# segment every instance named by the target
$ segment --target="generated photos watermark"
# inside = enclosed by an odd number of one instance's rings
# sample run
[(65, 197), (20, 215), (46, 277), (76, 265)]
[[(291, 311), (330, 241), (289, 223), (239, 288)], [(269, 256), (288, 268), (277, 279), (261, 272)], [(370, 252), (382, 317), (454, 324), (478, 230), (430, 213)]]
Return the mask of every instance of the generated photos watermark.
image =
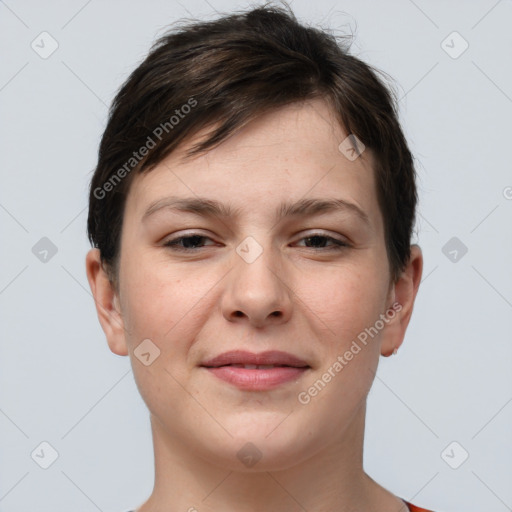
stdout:
[(349, 349), (345, 351), (343, 355), (339, 355), (336, 360), (322, 375), (316, 382), (305, 391), (301, 391), (298, 395), (298, 400), (301, 404), (306, 405), (310, 403), (311, 399), (319, 394), (334, 377), (341, 372), (358, 353), (361, 352), (362, 348), (358, 341), (364, 346), (367, 346), (369, 336), (373, 339), (389, 322), (395, 318), (396, 314), (402, 310), (402, 305), (398, 302), (394, 302), (390, 308), (385, 313), (381, 313), (378, 320), (376, 320), (373, 326), (366, 328), (357, 335), (357, 340), (354, 339)]
[(100, 200), (106, 197), (107, 193), (111, 192), (149, 153), (157, 144), (156, 140), (161, 141), (165, 133), (167, 134), (175, 128), (186, 115), (190, 113), (193, 107), (197, 106), (198, 102), (193, 96), (178, 109), (174, 111), (176, 115), (172, 115), (167, 121), (160, 123), (147, 138), (145, 143), (136, 151), (133, 151), (133, 156), (128, 159), (121, 167), (117, 169), (101, 187), (96, 187), (93, 192), (94, 197)]

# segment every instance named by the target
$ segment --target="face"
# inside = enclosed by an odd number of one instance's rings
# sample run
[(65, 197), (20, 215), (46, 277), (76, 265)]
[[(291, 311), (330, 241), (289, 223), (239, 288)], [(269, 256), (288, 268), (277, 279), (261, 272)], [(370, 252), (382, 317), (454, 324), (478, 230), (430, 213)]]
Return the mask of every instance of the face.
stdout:
[[(218, 147), (189, 161), (181, 160), (182, 152), (176, 152), (147, 174), (135, 176), (126, 203), (122, 233), (119, 272), (118, 322), (105, 329), (112, 351), (130, 354), (136, 383), (150, 411), (171, 444), (179, 445), (200, 457), (232, 469), (244, 468), (236, 454), (249, 441), (264, 455), (256, 468), (283, 469), (342, 443), (365, 404), (380, 355), (400, 345), (407, 322), (407, 307), (390, 315), (390, 305), (400, 298), (400, 285), (391, 284), (382, 216), (378, 206), (372, 156), (368, 149), (353, 161), (340, 151), (339, 144), (347, 137), (325, 102), (319, 99), (286, 107), (256, 119)], [(268, 366), (264, 368), (239, 367), (249, 363)]]

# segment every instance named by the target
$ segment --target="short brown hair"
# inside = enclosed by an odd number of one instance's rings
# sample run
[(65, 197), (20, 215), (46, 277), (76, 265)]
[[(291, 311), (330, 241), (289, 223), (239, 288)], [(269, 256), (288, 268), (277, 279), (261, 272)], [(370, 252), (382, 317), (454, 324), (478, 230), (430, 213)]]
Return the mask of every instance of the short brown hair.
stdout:
[(397, 102), (394, 94), (376, 74), (381, 72), (349, 54), (349, 37), (336, 37), (327, 31), (300, 24), (288, 6), (273, 6), (268, 4), (244, 12), (231, 14), (207, 22), (193, 21), (171, 30), (155, 42), (145, 60), (135, 69), (118, 91), (110, 109), (108, 122), (100, 143), (98, 163), (91, 181), (89, 198), (88, 235), (93, 246), (100, 249), (101, 259), (111, 279), (117, 286), (119, 253), (124, 207), (134, 172), (148, 172), (185, 141), (205, 127), (217, 126), (205, 139), (191, 148), (186, 155), (193, 156), (217, 145), (258, 115), (291, 103), (321, 97), (328, 102), (345, 131), (356, 136), (376, 157), (375, 173), (379, 206), (384, 220), (385, 238), (391, 277), (395, 282), (410, 258), (410, 240), (415, 217), (417, 197), (413, 159), (398, 120)]

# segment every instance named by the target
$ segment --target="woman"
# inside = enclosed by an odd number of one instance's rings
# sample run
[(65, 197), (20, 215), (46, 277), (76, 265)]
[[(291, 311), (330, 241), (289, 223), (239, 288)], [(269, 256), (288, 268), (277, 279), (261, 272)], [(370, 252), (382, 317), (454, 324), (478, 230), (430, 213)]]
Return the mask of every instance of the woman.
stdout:
[(91, 181), (88, 230), (93, 247), (86, 257), (86, 270), (101, 324), (113, 353), (130, 356), (137, 385), (150, 412), (155, 458), (154, 492), (136, 511), (355, 511), (403, 512), (423, 510), (390, 493), (365, 473), (362, 462), (366, 401), (380, 358), (396, 352), (403, 340), (421, 278), (423, 258), (419, 247), (410, 243), (417, 199), (413, 160), (398, 121), (390, 93), (370, 67), (348, 53), (348, 49), (325, 32), (300, 25), (290, 10), (265, 6), (202, 23), (192, 23), (162, 37), (116, 95), (100, 148), (98, 165)]

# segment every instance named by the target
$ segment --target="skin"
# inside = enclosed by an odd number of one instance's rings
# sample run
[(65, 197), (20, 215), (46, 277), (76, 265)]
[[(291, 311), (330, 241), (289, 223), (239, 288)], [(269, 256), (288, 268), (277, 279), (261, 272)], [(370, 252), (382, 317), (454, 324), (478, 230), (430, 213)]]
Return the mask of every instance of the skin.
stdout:
[[(153, 494), (137, 511), (209, 511), (351, 512), (356, 511), (405, 512), (404, 503), (369, 477), (363, 469), (362, 458), (366, 401), (381, 355), (388, 356), (401, 345), (411, 315), (422, 272), (421, 248), (412, 245), (410, 262), (396, 284), (391, 281), (385, 244), (383, 218), (378, 206), (371, 151), (367, 149), (355, 161), (348, 160), (337, 147), (347, 137), (323, 99), (314, 99), (260, 116), (216, 148), (190, 161), (181, 160), (184, 149), (204, 135), (203, 131), (145, 175), (135, 176), (127, 198), (121, 241), (118, 291), (111, 285), (101, 265), (97, 248), (87, 253), (86, 270), (100, 320), (112, 353), (130, 356), (137, 385), (150, 413), (155, 455), (155, 483)], [(267, 391), (244, 391), (217, 378), (199, 365), (207, 359), (238, 347), (254, 352), (279, 349), (306, 360), (311, 367), (302, 377)], [(363, 331), (374, 323), (397, 300), (402, 308), (307, 405), (298, 402), (298, 394), (312, 386)], [(169, 196), (212, 198), (238, 210), (238, 217), (212, 218), (163, 208), (142, 220), (145, 211), (153, 201)], [(368, 225), (348, 210), (275, 220), (274, 211), (283, 202), (304, 198), (341, 198), (358, 206), (368, 216)], [(235, 250), (248, 235), (254, 238), (264, 251), (253, 263), (247, 263)], [(138, 345), (148, 337), (160, 349), (160, 355), (147, 367), (133, 354)], [(192, 233), (207, 237), (195, 242), (188, 254), (164, 246), (165, 241)], [(249, 441), (263, 454), (252, 468), (241, 463), (236, 453)], [(350, 244), (336, 251), (328, 240), (307, 238), (314, 235), (333, 237)]]

